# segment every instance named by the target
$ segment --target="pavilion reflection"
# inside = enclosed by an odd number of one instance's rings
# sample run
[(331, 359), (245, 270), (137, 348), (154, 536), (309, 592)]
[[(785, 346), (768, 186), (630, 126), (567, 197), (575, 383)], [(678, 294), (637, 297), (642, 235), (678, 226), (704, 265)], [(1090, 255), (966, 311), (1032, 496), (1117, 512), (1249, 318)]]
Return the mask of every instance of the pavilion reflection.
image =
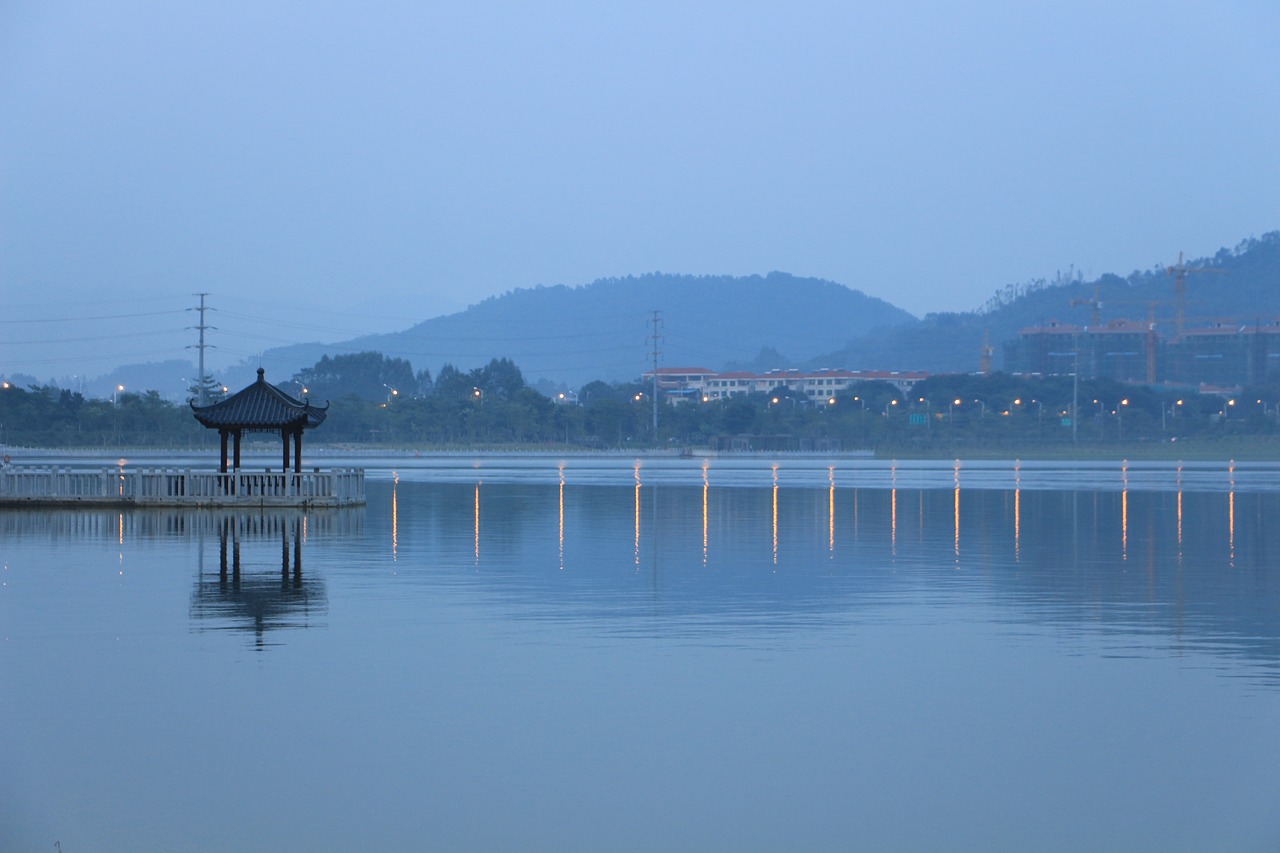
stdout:
[(253, 634), (255, 647), (267, 646), (267, 633), (281, 628), (308, 628), (327, 611), (327, 597), (323, 581), (303, 574), (303, 553), (313, 519), (300, 511), (273, 512), (221, 514), (212, 519), (217, 542), (218, 563), (216, 573), (205, 566), (206, 540), (201, 536), (197, 577), (189, 610), (198, 630), (220, 630)]

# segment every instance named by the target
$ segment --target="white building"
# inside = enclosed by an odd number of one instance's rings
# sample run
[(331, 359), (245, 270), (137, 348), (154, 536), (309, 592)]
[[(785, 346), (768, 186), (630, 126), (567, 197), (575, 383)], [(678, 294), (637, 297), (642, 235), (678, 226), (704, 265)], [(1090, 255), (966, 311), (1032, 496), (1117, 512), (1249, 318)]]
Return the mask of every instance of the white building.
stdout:
[[(810, 371), (794, 369), (775, 369), (764, 373), (736, 372), (718, 373), (701, 368), (658, 368), (658, 391), (669, 399), (713, 401), (755, 392), (768, 393), (780, 387), (814, 402), (824, 402), (858, 382), (883, 381), (893, 385), (901, 394), (907, 394), (916, 383), (928, 377), (928, 373), (916, 371), (854, 371), (839, 369), (821, 369)], [(650, 371), (644, 375), (645, 382), (652, 382), (654, 374)]]

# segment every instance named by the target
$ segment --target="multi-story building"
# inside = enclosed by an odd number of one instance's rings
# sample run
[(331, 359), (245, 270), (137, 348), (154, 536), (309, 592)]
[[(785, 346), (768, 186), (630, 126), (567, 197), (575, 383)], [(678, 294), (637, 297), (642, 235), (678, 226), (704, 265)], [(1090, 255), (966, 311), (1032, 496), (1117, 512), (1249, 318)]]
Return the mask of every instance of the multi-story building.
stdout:
[(1169, 343), (1170, 375), (1187, 384), (1230, 387), (1264, 383), (1280, 371), (1280, 322), (1248, 326), (1220, 323), (1208, 327), (1189, 329)]
[[(658, 368), (658, 390), (671, 400), (716, 400), (753, 393), (769, 393), (782, 387), (813, 402), (824, 402), (857, 382), (886, 381), (904, 394), (929, 374), (921, 372), (877, 371), (855, 371), (839, 369), (821, 369), (809, 371), (794, 369), (775, 369), (763, 373), (743, 372), (716, 373), (700, 368)], [(654, 374), (650, 371), (644, 375), (644, 382), (652, 382)]]
[(1005, 369), (1010, 373), (1026, 375), (1054, 375), (1069, 374), (1076, 370), (1075, 362), (1079, 336), (1083, 333), (1085, 327), (1050, 322), (1037, 326), (1020, 329), (1017, 339), (1004, 343)]
[(1016, 340), (1005, 343), (1005, 367), (1008, 372), (1027, 375), (1068, 375), (1078, 368), (1082, 378), (1109, 378), (1125, 382), (1164, 382), (1181, 385), (1232, 388), (1264, 383), (1280, 372), (1280, 322), (1251, 325), (1220, 323), (1189, 329), (1170, 341), (1162, 337), (1150, 323), (1116, 320), (1100, 326), (1084, 327), (1052, 323), (1022, 329)]

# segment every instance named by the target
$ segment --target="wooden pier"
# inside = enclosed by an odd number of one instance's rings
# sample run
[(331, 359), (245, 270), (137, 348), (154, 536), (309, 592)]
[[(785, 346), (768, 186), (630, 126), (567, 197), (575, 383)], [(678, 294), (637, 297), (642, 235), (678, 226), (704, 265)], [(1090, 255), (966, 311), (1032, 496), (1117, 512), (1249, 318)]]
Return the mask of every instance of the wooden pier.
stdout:
[(355, 468), (284, 472), (235, 470), (227, 472), (172, 468), (106, 468), (92, 470), (56, 467), (19, 467), (0, 468), (0, 506), (122, 506), (251, 507), (339, 507), (365, 504), (365, 469)]

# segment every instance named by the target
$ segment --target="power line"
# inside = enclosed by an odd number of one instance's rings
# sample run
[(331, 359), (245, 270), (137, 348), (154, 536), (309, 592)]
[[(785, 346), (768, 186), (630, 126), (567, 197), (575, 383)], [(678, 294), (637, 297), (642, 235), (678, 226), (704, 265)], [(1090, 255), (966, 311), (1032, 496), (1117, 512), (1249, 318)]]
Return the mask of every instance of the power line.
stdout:
[(88, 316), (20, 319), (0, 319), (0, 324), (31, 324), (88, 321), (96, 321), (116, 319), (126, 319), (183, 313), (184, 309), (166, 311)]

